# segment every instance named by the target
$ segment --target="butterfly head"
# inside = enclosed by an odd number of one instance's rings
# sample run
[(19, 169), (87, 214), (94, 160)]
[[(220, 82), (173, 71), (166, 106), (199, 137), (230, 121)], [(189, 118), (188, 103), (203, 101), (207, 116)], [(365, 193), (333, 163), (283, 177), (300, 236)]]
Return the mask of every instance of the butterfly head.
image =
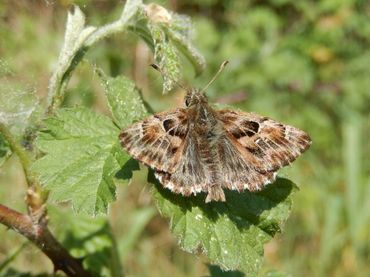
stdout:
[(224, 61), (217, 72), (204, 88), (202, 90), (194, 89), (188, 90), (186, 95), (185, 98), (185, 106), (188, 107), (198, 104), (204, 104), (208, 102), (208, 101), (205, 95), (205, 92), (209, 86), (213, 83), (224, 68), (228, 63), (228, 61)]
[(187, 91), (184, 101), (185, 101), (185, 105), (186, 107), (190, 107), (199, 104), (206, 103), (208, 102), (206, 97), (204, 93), (202, 93), (197, 89), (191, 89)]

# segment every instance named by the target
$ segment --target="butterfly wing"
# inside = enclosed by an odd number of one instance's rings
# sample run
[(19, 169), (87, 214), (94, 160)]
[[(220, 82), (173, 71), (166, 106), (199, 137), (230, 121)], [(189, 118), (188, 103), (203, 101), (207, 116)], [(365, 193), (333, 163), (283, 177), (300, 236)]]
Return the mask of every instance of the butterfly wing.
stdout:
[[(162, 184), (173, 192), (187, 196), (203, 191), (207, 191), (207, 187), (211, 183), (210, 171), (211, 169), (205, 161), (208, 155), (204, 152), (209, 148), (202, 146), (202, 137), (189, 130), (188, 122), (193, 113), (189, 110), (182, 109), (178, 109), (173, 111), (159, 113), (132, 125), (120, 134), (121, 145), (136, 159), (142, 162), (155, 170), (155, 174)], [(219, 196), (224, 198), (222, 189)]]
[(225, 196), (222, 188), (226, 188), (241, 191), (245, 189), (252, 191), (258, 190), (274, 180), (276, 170), (292, 162), (309, 147), (311, 141), (308, 135), (302, 131), (289, 125), (285, 125), (271, 119), (254, 114), (230, 110), (222, 110), (214, 113), (217, 119), (207, 127), (196, 128), (193, 126), (199, 126), (189, 109), (177, 109), (172, 111), (160, 113), (150, 117), (129, 127), (120, 134), (121, 145), (136, 159), (155, 169), (155, 174), (164, 186), (174, 192), (187, 196), (203, 191), (208, 193), (206, 202), (215, 201), (225, 201)]
[(227, 136), (220, 145), (219, 154), (226, 163), (221, 163), (223, 167), (221, 172), (225, 172), (224, 177), (225, 183), (228, 188), (240, 190), (247, 189), (251, 191), (259, 190), (265, 185), (273, 181), (275, 177), (274, 172), (294, 161), (300, 155), (310, 147), (311, 140), (306, 133), (292, 126), (282, 124), (269, 118), (252, 113), (248, 113), (231, 110), (222, 110), (217, 112), (218, 118), (223, 124)]
[(182, 156), (175, 171), (171, 174), (167, 172), (161, 171), (157, 171), (155, 175), (165, 187), (176, 193), (179, 193), (183, 195), (188, 196), (192, 194), (196, 194), (201, 191), (203, 191), (209, 182), (209, 173), (202, 159), (201, 154), (202, 149), (200, 149), (197, 136), (189, 135), (185, 143), (183, 150)]
[(172, 173), (176, 168), (181, 158), (185, 140), (188, 130), (188, 115), (185, 109), (177, 109), (175, 110), (159, 113), (158, 113), (132, 125), (123, 131), (122, 132), (119, 137), (123, 148), (127, 150), (134, 158), (142, 162), (148, 166), (156, 170)]
[(247, 151), (226, 133), (225, 136), (221, 137), (217, 145), (217, 151), (219, 159), (219, 164), (220, 178), (219, 182), (221, 186), (228, 189), (237, 190), (240, 192), (246, 189), (250, 191), (254, 191), (259, 190), (268, 184), (274, 181), (275, 175), (273, 171), (259, 170), (264, 164), (251, 153)]
[(190, 132), (183, 149), (183, 155), (175, 171), (171, 173), (160, 171), (156, 171), (156, 176), (164, 186), (174, 192), (187, 196), (203, 191), (207, 193), (206, 202), (215, 201), (225, 201), (224, 188), (232, 189), (240, 191), (247, 189), (251, 191), (257, 190), (273, 180), (275, 176), (273, 172), (260, 171), (259, 169), (262, 165), (260, 161), (252, 154), (243, 149), (243, 147), (233, 140), (226, 131), (219, 133), (213, 140), (203, 136), (193, 134)]

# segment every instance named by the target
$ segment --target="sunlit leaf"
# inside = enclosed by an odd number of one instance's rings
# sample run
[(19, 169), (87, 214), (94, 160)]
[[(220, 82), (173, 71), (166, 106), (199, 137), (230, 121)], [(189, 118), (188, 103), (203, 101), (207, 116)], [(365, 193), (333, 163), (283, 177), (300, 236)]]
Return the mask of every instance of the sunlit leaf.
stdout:
[(159, 24), (151, 23), (148, 25), (154, 42), (154, 58), (160, 69), (164, 80), (163, 87), (165, 92), (170, 91), (181, 78), (180, 63), (179, 57), (176, 49), (171, 41), (167, 37), (163, 29), (164, 27)]
[(142, 6), (143, 5), (142, 0), (127, 0), (124, 7), (121, 17), (121, 19), (128, 20), (129, 20), (133, 19), (135, 14), (139, 11)]
[[(179, 53), (181, 52), (190, 62), (193, 66), (197, 74), (201, 73), (205, 66), (205, 60), (204, 58), (192, 43), (191, 33), (192, 27), (190, 19), (186, 16), (185, 16), (170, 12), (163, 7), (156, 4), (148, 4), (145, 9), (147, 20), (145, 25), (141, 22), (137, 24), (137, 33), (144, 39), (154, 52), (154, 58), (161, 70), (164, 80), (163, 89), (164, 87), (164, 92), (171, 90), (182, 77), (182, 71)], [(151, 36), (151, 40), (147, 38)]]
[(85, 41), (89, 36), (93, 32), (96, 30), (96, 27), (90, 26), (85, 26), (85, 16), (81, 10), (78, 6), (74, 6), (68, 13), (66, 28), (63, 46), (60, 53), (59, 60), (59, 65), (64, 65), (63, 72), (65, 72), (72, 62), (72, 58), (80, 48), (82, 48)]
[(144, 118), (147, 114), (146, 110), (141, 97), (140, 92), (133, 81), (128, 78), (124, 76), (120, 76), (115, 78), (107, 77), (101, 74), (102, 81), (105, 88), (105, 92), (108, 102), (109, 107), (113, 118), (116, 123), (122, 128), (126, 127), (130, 124), (134, 122)]
[(108, 203), (115, 199), (115, 186), (112, 179), (117, 172), (130, 158), (120, 150), (118, 139), (119, 129), (105, 116), (96, 114), (85, 108), (60, 109), (55, 116), (45, 120), (45, 128), (41, 131), (37, 140), (37, 146), (46, 155), (34, 163), (33, 170), (38, 173), (40, 181), (50, 192), (50, 199), (57, 202), (66, 201), (71, 201), (73, 207), (76, 211), (94, 214), (106, 212)]

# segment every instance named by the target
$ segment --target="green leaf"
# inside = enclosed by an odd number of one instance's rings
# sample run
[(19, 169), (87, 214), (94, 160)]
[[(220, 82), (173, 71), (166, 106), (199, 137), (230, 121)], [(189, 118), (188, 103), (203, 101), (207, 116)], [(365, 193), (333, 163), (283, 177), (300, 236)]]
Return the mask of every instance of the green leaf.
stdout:
[(242, 272), (238, 271), (223, 271), (219, 266), (211, 265), (207, 265), (210, 273), (210, 277), (243, 277), (245, 276)]
[(193, 66), (197, 75), (203, 71), (206, 63), (204, 58), (192, 43), (191, 36), (192, 27), (190, 18), (186, 16), (177, 14), (169, 11), (160, 5), (152, 3), (144, 6), (143, 19), (135, 21), (135, 25), (130, 25), (129, 28), (143, 39), (149, 47), (154, 53), (154, 59), (161, 69), (164, 80), (163, 88), (164, 92), (170, 91), (181, 78), (182, 72), (179, 52), (183, 54)]
[(11, 151), (7, 142), (4, 138), (0, 132), (0, 168), (3, 164), (11, 154)]
[(61, 74), (66, 73), (72, 62), (77, 52), (84, 47), (84, 44), (87, 39), (96, 29), (96, 27), (90, 26), (86, 26), (85, 21), (85, 15), (76, 4), (68, 13), (64, 41), (62, 48), (60, 52), (58, 64), (58, 68), (57, 72)]
[(77, 215), (56, 207), (48, 206), (48, 212), (50, 216), (50, 224), (52, 229), (55, 225), (55, 232), (57, 239), (63, 244), (74, 257), (83, 258), (83, 266), (94, 276), (122, 276), (122, 269), (120, 264), (114, 236), (106, 217), (100, 217), (92, 218), (86, 215)]
[(105, 94), (107, 98), (109, 107), (113, 118), (116, 124), (122, 128), (124, 128), (136, 121), (137, 121), (148, 115), (143, 102), (140, 92), (133, 81), (128, 78), (124, 76), (114, 77), (116, 78), (106, 77), (101, 71), (100, 73), (105, 89)]
[(204, 194), (190, 197), (184, 197), (180, 195), (176, 195), (161, 186), (151, 173), (148, 180), (155, 184), (154, 195), (160, 212), (166, 217), (170, 218), (171, 230), (178, 239), (180, 247), (188, 252), (195, 253), (203, 252), (209, 259), (211, 263), (219, 265), (224, 270), (241, 270), (249, 276), (253, 276), (257, 274), (261, 266), (263, 258), (263, 245), (270, 240), (277, 232), (281, 232), (284, 223), (288, 217), (291, 207), (291, 194), (295, 189), (295, 185), (287, 179), (278, 178), (276, 182), (260, 192), (252, 193), (247, 191), (240, 193), (233, 191), (225, 190), (226, 203), (213, 202), (206, 205)]
[[(108, 117), (96, 114), (85, 108), (60, 109), (55, 116), (45, 120), (45, 127), (39, 134), (37, 141), (37, 146), (46, 155), (34, 163), (33, 170), (38, 174), (40, 182), (50, 191), (50, 199), (57, 202), (71, 201), (74, 211), (94, 214), (107, 212), (107, 204), (115, 199), (115, 186), (113, 182), (113, 178), (119, 169), (129, 161), (129, 157), (123, 152), (118, 144), (118, 136), (119, 130)], [(130, 173), (125, 175), (130, 178)]]
[(159, 66), (164, 80), (163, 86), (164, 92), (170, 91), (176, 84), (180, 80), (181, 76), (181, 69), (179, 57), (176, 49), (172, 42), (168, 39), (164, 31), (164, 25), (151, 22), (148, 26), (152, 36), (154, 43), (154, 58), (156, 62)]
[(191, 22), (190, 17), (171, 12), (171, 24), (167, 26), (168, 28), (164, 29), (169, 38), (174, 44), (179, 51), (188, 59), (193, 66), (195, 70), (198, 76), (204, 69), (206, 64), (205, 59), (203, 56), (193, 44), (192, 41), (192, 32), (193, 27)]

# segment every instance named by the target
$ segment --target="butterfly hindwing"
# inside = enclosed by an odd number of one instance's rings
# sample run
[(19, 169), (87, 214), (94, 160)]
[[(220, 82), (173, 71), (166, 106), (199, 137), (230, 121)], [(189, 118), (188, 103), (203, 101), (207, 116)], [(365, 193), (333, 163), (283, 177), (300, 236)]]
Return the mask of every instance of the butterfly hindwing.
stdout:
[(200, 153), (196, 137), (189, 136), (185, 142), (181, 159), (179, 161), (175, 171), (171, 174), (167, 172), (161, 171), (157, 171), (156, 175), (163, 185), (167, 188), (176, 193), (179, 193), (186, 196), (197, 193), (204, 190), (209, 182), (207, 174), (208, 173), (200, 156)]
[(226, 134), (224, 137), (219, 139), (219, 143), (217, 144), (217, 148), (220, 164), (220, 179), (219, 183), (221, 183), (222, 187), (233, 190), (236, 190), (240, 192), (246, 189), (250, 191), (254, 191), (262, 189), (266, 185), (270, 183), (274, 180), (275, 176), (274, 172), (269, 172), (258, 170), (262, 165), (260, 161), (250, 153), (244, 149)]

